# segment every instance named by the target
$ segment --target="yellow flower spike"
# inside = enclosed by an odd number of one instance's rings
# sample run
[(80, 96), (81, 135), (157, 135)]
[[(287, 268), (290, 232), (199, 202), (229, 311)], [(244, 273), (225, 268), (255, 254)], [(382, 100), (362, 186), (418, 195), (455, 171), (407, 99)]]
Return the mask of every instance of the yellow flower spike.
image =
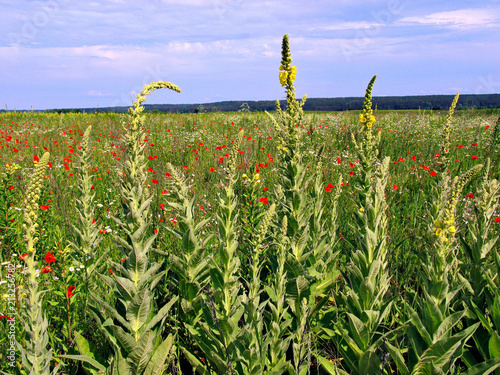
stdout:
[(285, 86), (287, 82), (287, 72), (285, 71), (283, 71), (279, 73), (279, 77), (280, 83), (282, 86)]

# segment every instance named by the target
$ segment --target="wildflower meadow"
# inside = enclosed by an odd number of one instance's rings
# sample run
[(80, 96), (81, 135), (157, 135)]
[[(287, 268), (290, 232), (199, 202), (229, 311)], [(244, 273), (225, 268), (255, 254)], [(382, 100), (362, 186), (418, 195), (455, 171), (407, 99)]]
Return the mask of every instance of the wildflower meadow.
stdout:
[(500, 110), (455, 110), (458, 93), (448, 111), (379, 111), (372, 106), (372, 91), (376, 92), (376, 76), (367, 85), (363, 109), (346, 112), (304, 113), (305, 96), (297, 101), (294, 81), (301, 68), (293, 66), (288, 36), (284, 35), (278, 79), (286, 94), (286, 107), (270, 112), (168, 114), (145, 112), (143, 104), (155, 90), (167, 89), (178, 96), (182, 89), (164, 80), (145, 85), (127, 114), (97, 113), (0, 112), (0, 374), (294, 374), (500, 374), (500, 181)]

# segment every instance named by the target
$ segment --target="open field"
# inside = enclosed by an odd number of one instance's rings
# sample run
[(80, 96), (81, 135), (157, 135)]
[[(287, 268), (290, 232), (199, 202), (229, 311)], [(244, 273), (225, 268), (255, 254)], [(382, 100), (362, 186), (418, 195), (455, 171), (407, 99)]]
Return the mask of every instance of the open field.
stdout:
[(129, 115), (106, 114), (4, 113), (0, 115), (0, 254), (2, 289), (0, 330), (0, 370), (15, 374), (84, 373), (140, 374), (189, 373), (212, 374), (392, 374), (487, 374), (500, 368), (500, 259), (498, 238), (500, 230), (500, 154), (498, 113), (473, 111), (446, 112), (379, 112), (371, 110), (372, 79), (366, 92), (364, 108), (360, 112), (304, 114), (295, 98), (295, 73), (284, 38), (280, 81), (288, 96), (287, 108), (273, 113), (143, 114), (140, 104), (154, 89), (179, 89), (164, 81), (145, 86)]

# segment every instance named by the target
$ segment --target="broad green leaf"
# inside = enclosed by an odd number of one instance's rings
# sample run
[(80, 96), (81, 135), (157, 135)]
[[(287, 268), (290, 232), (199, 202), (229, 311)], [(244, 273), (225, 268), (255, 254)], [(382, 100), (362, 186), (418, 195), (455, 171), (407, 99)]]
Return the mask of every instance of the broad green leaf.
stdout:
[(380, 359), (374, 351), (368, 349), (359, 360), (359, 366), (358, 370), (360, 374), (366, 374), (375, 375), (381, 373), (381, 363)]
[(152, 308), (152, 298), (148, 290), (143, 290), (142, 293), (136, 295), (130, 304), (127, 310), (126, 315), (127, 320), (129, 321), (132, 328), (132, 332), (137, 333), (146, 322)]
[(491, 336), (488, 344), (489, 350), (490, 358), (500, 358), (500, 338), (498, 334), (494, 332)]
[(147, 331), (141, 336), (134, 349), (127, 357), (127, 362), (133, 366), (135, 374), (142, 374), (148, 363), (150, 361), (153, 349), (153, 342), (155, 339), (155, 335), (152, 331)]
[(397, 368), (402, 375), (409, 375), (410, 373), (407, 367), (401, 350), (392, 345), (388, 342), (385, 343), (387, 349), (389, 352), (397, 367)]
[(88, 356), (82, 355), (65, 355), (59, 354), (58, 357), (71, 359), (79, 361), (82, 361), (90, 364), (100, 371), (101, 373), (105, 373), (103, 372), (106, 371), (106, 367), (105, 367), (95, 359)]
[(500, 368), (500, 357), (496, 357), (488, 360), (484, 362), (478, 364), (462, 373), (462, 375), (487, 375), (491, 373), (497, 369)]
[(331, 375), (348, 375), (348, 373), (341, 369), (336, 367), (336, 366), (327, 359), (319, 355), (316, 355), (316, 357), (319, 361), (323, 369), (324, 369)]
[(467, 312), (464, 310), (465, 311), (460, 311), (456, 312), (445, 318), (437, 329), (433, 336), (433, 340), (436, 342), (441, 339), (445, 337), (452, 329), (457, 324), (458, 324), (465, 314)]
[(164, 374), (165, 369), (168, 364), (166, 362), (171, 354), (174, 338), (173, 334), (169, 334), (167, 338), (156, 348), (151, 359), (147, 365), (144, 375), (160, 375)]
[(166, 305), (162, 307), (154, 317), (150, 320), (145, 328), (145, 331), (152, 330), (154, 329), (155, 325), (161, 321), (166, 315), (170, 310), (172, 306), (176, 303), (179, 297), (178, 296), (174, 296)]
[(357, 317), (350, 313), (346, 313), (349, 319), (350, 335), (356, 343), (359, 348), (363, 351), (367, 348), (369, 340), (369, 333), (364, 323)]
[(122, 353), (127, 356), (128, 354), (132, 352), (136, 345), (136, 342), (134, 336), (126, 332), (119, 326), (112, 326), (114, 334), (118, 341)]
[(100, 353), (96, 353), (94, 345), (78, 332), (76, 332), (75, 335), (75, 341), (77, 345), (78, 350), (81, 355), (89, 357), (97, 361), (105, 368), (106, 364), (105, 366), (106, 361), (98, 354)]

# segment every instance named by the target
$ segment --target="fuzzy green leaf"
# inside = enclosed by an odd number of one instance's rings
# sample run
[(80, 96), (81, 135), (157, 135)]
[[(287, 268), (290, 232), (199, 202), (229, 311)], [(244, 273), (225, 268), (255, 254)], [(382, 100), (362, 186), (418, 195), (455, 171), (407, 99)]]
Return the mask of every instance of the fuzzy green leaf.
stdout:
[(169, 334), (167, 338), (157, 347), (147, 366), (144, 375), (161, 375), (165, 373), (166, 362), (171, 354), (174, 338), (172, 334)]

